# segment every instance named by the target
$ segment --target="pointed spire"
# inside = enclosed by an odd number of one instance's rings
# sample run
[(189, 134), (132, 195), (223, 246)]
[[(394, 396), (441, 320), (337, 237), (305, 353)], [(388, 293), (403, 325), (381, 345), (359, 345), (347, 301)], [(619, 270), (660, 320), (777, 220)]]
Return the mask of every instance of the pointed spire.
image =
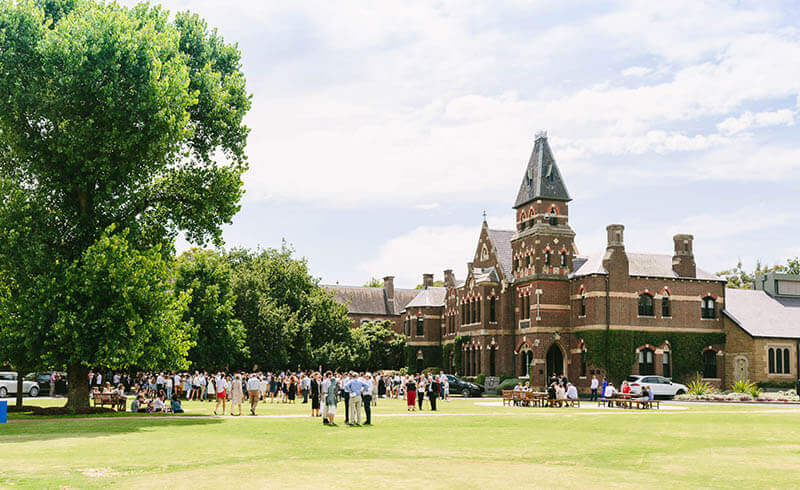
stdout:
[(536, 132), (534, 147), (522, 181), (514, 207), (516, 209), (536, 199), (547, 199), (567, 202), (571, 201), (548, 143), (546, 131)]

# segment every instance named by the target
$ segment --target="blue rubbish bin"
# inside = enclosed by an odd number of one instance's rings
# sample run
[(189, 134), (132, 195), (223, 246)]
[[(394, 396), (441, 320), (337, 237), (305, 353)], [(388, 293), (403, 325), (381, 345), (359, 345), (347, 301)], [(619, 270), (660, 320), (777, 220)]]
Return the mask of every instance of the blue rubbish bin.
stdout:
[(8, 423), (7, 422), (7, 401), (0, 401), (0, 424)]

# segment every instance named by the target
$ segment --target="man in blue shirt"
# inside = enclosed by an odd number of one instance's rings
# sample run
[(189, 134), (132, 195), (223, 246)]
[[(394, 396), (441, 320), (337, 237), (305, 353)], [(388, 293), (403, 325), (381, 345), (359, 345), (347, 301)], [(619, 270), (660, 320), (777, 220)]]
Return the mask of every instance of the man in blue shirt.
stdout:
[(351, 380), (345, 385), (345, 390), (349, 395), (349, 411), (350, 409), (349, 421), (350, 425), (361, 426), (361, 412), (362, 394), (366, 388), (366, 385), (358, 379), (356, 373), (351, 373)]

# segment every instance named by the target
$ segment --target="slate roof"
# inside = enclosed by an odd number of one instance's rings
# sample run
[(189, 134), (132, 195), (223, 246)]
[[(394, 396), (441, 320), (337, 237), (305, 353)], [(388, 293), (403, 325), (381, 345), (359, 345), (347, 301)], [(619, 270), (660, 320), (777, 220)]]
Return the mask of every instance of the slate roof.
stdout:
[(406, 303), (405, 308), (435, 306), (444, 306), (445, 299), (447, 291), (447, 287), (428, 287), (427, 289), (419, 290), (415, 298), (407, 304)]
[(472, 272), (476, 283), (487, 282), (499, 282), (499, 276), (495, 267), (493, 265), (492, 267), (486, 268), (475, 267)]
[(323, 285), (322, 287), (333, 293), (335, 300), (340, 303), (346, 305), (350, 314), (395, 315), (399, 315), (404, 308), (419, 292), (419, 290), (411, 289), (401, 289), (395, 288), (394, 293), (394, 311), (390, 311), (389, 306), (386, 300), (383, 287), (366, 287), (331, 285)]
[(723, 313), (753, 337), (800, 338), (800, 298), (773, 298), (763, 291), (750, 290), (726, 289), (725, 303)]
[(546, 135), (541, 134), (536, 137), (533, 150), (514, 205), (515, 209), (536, 199), (549, 199), (569, 202), (571, 200), (548, 143)]
[[(672, 256), (665, 254), (653, 254), (627, 253), (629, 264), (629, 274), (632, 276), (644, 276), (653, 277), (676, 278), (680, 277), (672, 270)], [(593, 274), (605, 274), (607, 273), (602, 264), (603, 254), (587, 257), (582, 257), (580, 265), (571, 276), (583, 276)], [(696, 278), (707, 280), (721, 280), (720, 278), (697, 267), (696, 272)]]
[(504, 230), (496, 230), (488, 229), (489, 238), (490, 238), (496, 249), (498, 261), (502, 268), (504, 277), (506, 281), (511, 282), (513, 278), (512, 271), (512, 255), (511, 240), (515, 233), (514, 231)]

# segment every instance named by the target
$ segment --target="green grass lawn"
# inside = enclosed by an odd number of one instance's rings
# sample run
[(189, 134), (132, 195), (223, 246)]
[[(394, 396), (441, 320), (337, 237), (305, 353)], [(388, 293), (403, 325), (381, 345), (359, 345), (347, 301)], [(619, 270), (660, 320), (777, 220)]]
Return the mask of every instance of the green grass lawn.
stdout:
[[(538, 409), (479, 405), (493, 400), (457, 400), (441, 404), (442, 408), (434, 417), (427, 410), (409, 415), (401, 401), (379, 400), (372, 427), (323, 427), (319, 419), (310, 418), (308, 405), (261, 404), (258, 417), (210, 417), (211, 404), (195, 402), (184, 404), (189, 416), (34, 419), (18, 413), (10, 424), (0, 425), (0, 487), (141, 487), (192, 488), (221, 487), (433, 487), (438, 488), (535, 487), (634, 487), (671, 485), (677, 487), (796, 487), (800, 477), (800, 408), (690, 405), (687, 409), (635, 412), (612, 409)], [(64, 401), (26, 400), (32, 404), (60, 404)]]

